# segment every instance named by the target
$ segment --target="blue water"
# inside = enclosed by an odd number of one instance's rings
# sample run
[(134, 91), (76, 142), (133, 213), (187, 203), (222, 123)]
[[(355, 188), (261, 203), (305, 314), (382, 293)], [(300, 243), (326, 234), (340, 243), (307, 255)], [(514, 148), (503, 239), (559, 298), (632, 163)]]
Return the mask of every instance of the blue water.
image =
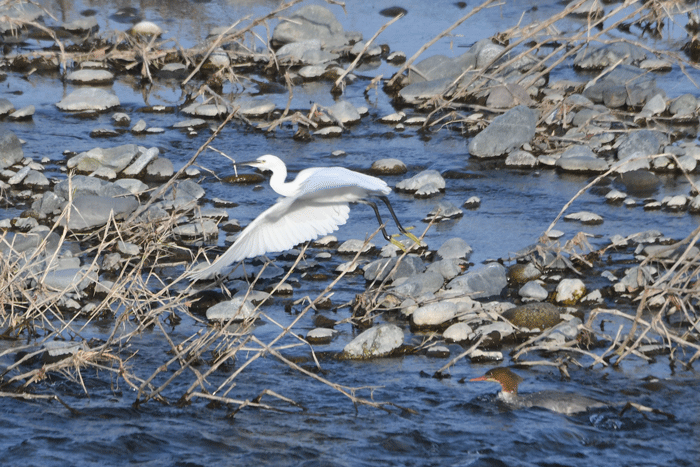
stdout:
[[(360, 399), (394, 403), (385, 410), (359, 405), (332, 388), (294, 370), (270, 355), (256, 360), (224, 391), (232, 399), (253, 400), (267, 388), (297, 403), (291, 404), (266, 394), (261, 401), (275, 410), (248, 407), (232, 415), (232, 407), (215, 406), (198, 397), (184, 406), (177, 402), (196, 378), (190, 369), (163, 391), (166, 403), (151, 401), (135, 406), (136, 393), (124, 380), (105, 370), (83, 369), (80, 376), (54, 374), (34, 386), (37, 393), (58, 395), (75, 413), (58, 403), (0, 398), (4, 465), (46, 466), (131, 464), (152, 466), (245, 465), (466, 465), (471, 466), (696, 465), (700, 455), (697, 437), (700, 403), (695, 372), (672, 366), (663, 355), (650, 364), (631, 358), (618, 369), (578, 370), (570, 364), (571, 381), (562, 381), (558, 370), (544, 366), (516, 370), (523, 376), (522, 393), (550, 389), (570, 391), (610, 402), (615, 406), (574, 416), (564, 416), (537, 409), (512, 411), (497, 402), (493, 384), (463, 382), (492, 367), (460, 360), (443, 380), (430, 377), (448, 361), (417, 355), (363, 362), (336, 361), (333, 357), (360, 331), (341, 323), (339, 336), (328, 346), (315, 346), (321, 369), (317, 370), (306, 345), (282, 351), (330, 382), (355, 390)], [(432, 250), (451, 237), (462, 237), (474, 248), (473, 263), (507, 256), (534, 243), (568, 200), (589, 181), (588, 177), (564, 175), (548, 170), (512, 170), (468, 158), (466, 137), (447, 129), (427, 135), (409, 126), (402, 133), (373, 121), (395, 110), (382, 90), (364, 95), (365, 81), (349, 87), (343, 98), (370, 109), (370, 115), (340, 138), (293, 142), (293, 127), (266, 134), (231, 123), (212, 145), (239, 161), (270, 152), (284, 158), (292, 173), (313, 165), (339, 165), (366, 170), (374, 160), (393, 156), (406, 162), (410, 176), (424, 169), (457, 170), (476, 176), (448, 180), (445, 195), (421, 201), (404, 194), (391, 195), (398, 217), (421, 232), (426, 226), (421, 220), (442, 198), (458, 206), (475, 194), (483, 200), (480, 209), (465, 212), (463, 218), (434, 226), (425, 237)], [(160, 135), (135, 136), (129, 133), (108, 141), (88, 137), (94, 128), (111, 127), (110, 113), (88, 121), (59, 113), (54, 104), (72, 89), (53, 76), (34, 74), (27, 77), (10, 71), (0, 93), (18, 108), (32, 103), (38, 110), (30, 123), (1, 122), (25, 141), (25, 156), (64, 161), (63, 150), (77, 151), (134, 142), (148, 147), (158, 146), (179, 169), (210, 135), (206, 129), (193, 138), (171, 129)], [(73, 19), (86, 7), (98, 9), (102, 30), (129, 27), (109, 17), (120, 7), (135, 6), (144, 19), (155, 21), (187, 47), (206, 35), (211, 27), (230, 24), (247, 14), (257, 16), (276, 6), (278, 2), (211, 2), (72, 2), (48, 5), (60, 18)], [(605, 217), (602, 225), (589, 227), (560, 221), (557, 226), (568, 240), (582, 229), (596, 236), (589, 241), (601, 247), (611, 235), (658, 229), (670, 237), (682, 238), (696, 227), (698, 218), (685, 213), (650, 212), (607, 205), (600, 196), (585, 193), (570, 210), (591, 210)], [(525, 10), (524, 21), (545, 20), (561, 8), (559, 4), (520, 1), (497, 6), (461, 26), (427, 52), (456, 56), (477, 40), (515, 25)], [(409, 55), (468, 11), (450, 2), (405, 2), (407, 17), (385, 31), (379, 41)], [(149, 125), (167, 128), (185, 117), (177, 114), (156, 115), (138, 112), (145, 105), (182, 103), (176, 83), (157, 82), (142, 91), (132, 77), (117, 80), (113, 88), (133, 122), (143, 117)], [(208, 177), (202, 182), (208, 198), (221, 197), (238, 203), (229, 214), (245, 225), (277, 198), (269, 187), (231, 186)], [(173, 356), (160, 331), (155, 327), (125, 343), (120, 353), (136, 376), (144, 379)], [(272, 320), (287, 326), (303, 308), (296, 304), (288, 314), (284, 306), (306, 295), (315, 298), (328, 282), (307, 281), (295, 274), (293, 299), (278, 298), (263, 309), (267, 315), (256, 326), (254, 335), (267, 343), (280, 333)], [(347, 1), (347, 16), (339, 6), (330, 7), (347, 30), (359, 30), (367, 39), (388, 20), (377, 12), (396, 3)], [(336, 233), (339, 239), (364, 238), (375, 230), (371, 209), (355, 205), (349, 223)], [(334, 102), (326, 85), (308, 84), (295, 88), (294, 108), (309, 108), (309, 100), (327, 106)], [(331, 300), (337, 306), (349, 301), (366, 286), (363, 278), (351, 275), (339, 283)], [(207, 328), (184, 314), (179, 325), (166, 328), (176, 344)], [(309, 312), (293, 330), (302, 336), (312, 328), (316, 313), (337, 321), (349, 317), (348, 308)], [(212, 391), (254, 354), (241, 351), (236, 360), (208, 377), (206, 389)], [(220, 176), (234, 174), (229, 161), (209, 150), (197, 162)], [(693, 88), (677, 69), (659, 83), (671, 97)], [(630, 400), (675, 415), (674, 421), (659, 414), (642, 415), (633, 409), (620, 416), (620, 406)], [(668, 174), (657, 196), (689, 192), (688, 182)], [(84, 329), (85, 336), (105, 338), (115, 321), (109, 317)], [(390, 315), (381, 318), (405, 327), (407, 344), (420, 345), (426, 335), (411, 334), (406, 323)], [(390, 76), (397, 68), (384, 63), (367, 74)], [(174, 363), (153, 381), (158, 387), (179, 368)], [(320, 266), (330, 277), (340, 258)], [(281, 109), (286, 105), (287, 94), (271, 95)], [(577, 76), (568, 66), (558, 76), (569, 79)], [(51, 163), (47, 171), (58, 178), (65, 176)], [(565, 20), (562, 29), (580, 27), (576, 20)], [(450, 345), (451, 358), (464, 351), (459, 345)], [(279, 345), (297, 344), (298, 340), (287, 336)], [(384, 177), (391, 186), (405, 177)], [(330, 156), (334, 150), (345, 150), (344, 156)], [(13, 362), (0, 356), (3, 368)], [(3, 342), (3, 350), (20, 343)], [(3, 218), (19, 213), (8, 208)]]

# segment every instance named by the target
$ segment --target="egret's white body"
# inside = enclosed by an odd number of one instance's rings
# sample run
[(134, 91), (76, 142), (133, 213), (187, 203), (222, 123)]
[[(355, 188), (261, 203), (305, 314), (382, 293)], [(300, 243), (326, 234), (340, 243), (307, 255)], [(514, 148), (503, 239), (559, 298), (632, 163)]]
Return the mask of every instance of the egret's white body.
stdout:
[(405, 232), (396, 219), (386, 197), (392, 190), (383, 180), (340, 167), (309, 168), (301, 171), (293, 181), (285, 182), (287, 170), (283, 161), (272, 155), (266, 155), (246, 164), (272, 172), (270, 183), (272, 190), (283, 196), (274, 205), (262, 213), (241, 232), (232, 246), (211, 264), (203, 268), (194, 271), (187, 276), (192, 280), (211, 278), (228, 266), (244, 259), (290, 249), (300, 243), (313, 240), (336, 230), (347, 221), (349, 214), (349, 203), (364, 202), (373, 206), (381, 225), (381, 220), (375, 204), (366, 200), (371, 197), (376, 196), (383, 200), (389, 208), (401, 231)]

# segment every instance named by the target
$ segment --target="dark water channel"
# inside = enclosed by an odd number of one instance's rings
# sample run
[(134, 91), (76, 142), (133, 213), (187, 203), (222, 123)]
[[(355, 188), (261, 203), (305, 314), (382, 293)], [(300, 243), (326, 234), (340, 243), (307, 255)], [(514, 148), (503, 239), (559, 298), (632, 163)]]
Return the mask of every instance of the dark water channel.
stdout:
[[(570, 391), (619, 404), (634, 401), (675, 415), (675, 419), (607, 408), (569, 417), (536, 409), (511, 411), (495, 400), (496, 386), (463, 382), (492, 367), (461, 361), (450, 371), (453, 377), (440, 380), (429, 377), (448, 360), (417, 356), (356, 362), (323, 358), (323, 352), (338, 352), (359, 332), (345, 324), (331, 345), (319, 347), (322, 376), (340, 385), (362, 389), (357, 394), (409, 408), (417, 413), (354, 407), (346, 396), (287, 367), (273, 357), (258, 359), (228, 396), (252, 400), (266, 387), (299, 403), (300, 408), (264, 399), (280, 411), (245, 409), (229, 418), (225, 407), (211, 407), (201, 400), (183, 407), (152, 402), (133, 408), (135, 393), (122, 381), (89, 370), (81, 374), (90, 394), (86, 395), (78, 381), (55, 376), (42, 383), (46, 393), (56, 393), (81, 414), (72, 414), (57, 402), (29, 402), (0, 397), (0, 464), (31, 466), (94, 465), (202, 466), (207, 465), (469, 465), (473, 466), (696, 465), (700, 462), (700, 397), (696, 372), (670, 368), (663, 356), (651, 364), (631, 359), (619, 369), (572, 370), (572, 381), (561, 381), (558, 370), (543, 366), (523, 371), (522, 393), (550, 389)], [(374, 121), (395, 110), (382, 90), (363, 95), (366, 80), (348, 88), (343, 98), (370, 109), (370, 115), (341, 138), (294, 142), (292, 127), (267, 135), (232, 123), (212, 145), (240, 161), (271, 152), (285, 159), (292, 173), (314, 165), (339, 165), (366, 170), (375, 159), (394, 157), (406, 162), (411, 176), (424, 169), (461, 171), (469, 177), (448, 180), (445, 195), (420, 201), (406, 194), (391, 195), (399, 218), (420, 231), (427, 225), (420, 221), (442, 198), (459, 206), (471, 196), (480, 196), (482, 205), (459, 219), (436, 225), (425, 237), (432, 250), (453, 236), (465, 239), (475, 249), (471, 261), (477, 265), (489, 259), (506, 257), (535, 242), (566, 202), (590, 180), (586, 176), (563, 175), (548, 169), (516, 170), (468, 158), (466, 137), (447, 128), (428, 135), (408, 126), (400, 132)], [(123, 76), (111, 87), (120, 98), (122, 111), (167, 130), (161, 134), (138, 136), (128, 133), (111, 140), (90, 139), (90, 130), (111, 126), (111, 112), (88, 121), (62, 114), (54, 105), (71, 89), (56, 76), (9, 73), (0, 93), (18, 108), (32, 103), (38, 109), (31, 122), (0, 122), (25, 141), (25, 156), (62, 161), (64, 149), (77, 152), (133, 142), (147, 147), (158, 146), (178, 169), (211, 134), (205, 129), (193, 138), (169, 127), (186, 117), (176, 114), (140, 114), (145, 105), (182, 103), (178, 83), (158, 82), (143, 91), (136, 80)], [(112, 15), (128, 5), (169, 31), (165, 34), (188, 46), (206, 35), (210, 27), (227, 25), (247, 14), (256, 16), (277, 6), (278, 2), (115, 2), (88, 1), (80, 2), (42, 2), (59, 16), (70, 20), (89, 7), (99, 11), (101, 30), (128, 28)], [(453, 2), (347, 2), (347, 16), (340, 7), (330, 7), (347, 30), (358, 30), (368, 39), (387, 19), (378, 12), (396, 4), (409, 10), (401, 26), (387, 29), (380, 41), (409, 55), (465, 13)], [(682, 238), (697, 226), (697, 216), (608, 205), (602, 196), (586, 193), (571, 208), (599, 213), (606, 221), (594, 227), (559, 221), (566, 240), (582, 230), (595, 235), (591, 244), (604, 246), (612, 235), (655, 229), (670, 237)], [(475, 41), (515, 25), (525, 10), (528, 20), (547, 18), (562, 5), (518, 0), (496, 7), (458, 29), (427, 53), (455, 56)], [(225, 198), (240, 204), (229, 213), (245, 225), (277, 198), (266, 183), (262, 189), (224, 184), (208, 177), (203, 185), (209, 198)], [(372, 234), (375, 223), (371, 209), (355, 205), (348, 224), (335, 233), (340, 241)], [(310, 101), (325, 105), (334, 103), (326, 85), (311, 84), (296, 87), (293, 107), (308, 108)], [(156, 331), (139, 337), (139, 359), (162, 362), (163, 336)], [(675, 67), (659, 84), (670, 97), (696, 91)], [(336, 287), (335, 304), (347, 302), (364, 288), (364, 279), (352, 275)], [(230, 162), (209, 150), (197, 162), (219, 175), (234, 174)], [(691, 191), (686, 180), (667, 174), (655, 198)], [(265, 311), (281, 324), (289, 324), (295, 316), (284, 311), (285, 300), (275, 300)], [(277, 336), (279, 328), (263, 320), (254, 332), (263, 342)], [(293, 298), (316, 295), (327, 283), (301, 283)], [(198, 325), (185, 319), (173, 331), (173, 340), (189, 336)], [(397, 68), (382, 62), (378, 69), (366, 70), (366, 76), (390, 76)], [(177, 399), (187, 384), (175, 382), (166, 393)], [(86, 331), (100, 337), (109, 327), (97, 322)], [(321, 312), (338, 321), (346, 317), (347, 309)], [(314, 327), (310, 315), (296, 331), (302, 334)], [(558, 72), (560, 78), (577, 79), (570, 66)], [(287, 94), (273, 95), (279, 109), (285, 107)], [(290, 349), (289, 355), (308, 356), (307, 348)], [(66, 176), (49, 163), (48, 171), (58, 178)], [(384, 177), (391, 187), (405, 177)], [(450, 345), (452, 357), (464, 350), (459, 345)], [(14, 217), (19, 211), (7, 210), (0, 217)], [(224, 380), (231, 368), (212, 376)], [(338, 149), (346, 152), (340, 157), (330, 155)], [(581, 25), (572, 19), (568, 25), (573, 29)], [(0, 341), (0, 351), (10, 344)]]

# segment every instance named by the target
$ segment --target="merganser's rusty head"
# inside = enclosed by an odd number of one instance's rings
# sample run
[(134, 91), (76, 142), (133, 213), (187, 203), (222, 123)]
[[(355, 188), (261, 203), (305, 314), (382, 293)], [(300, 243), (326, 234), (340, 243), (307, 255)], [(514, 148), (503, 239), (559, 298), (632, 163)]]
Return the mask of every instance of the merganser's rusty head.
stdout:
[(495, 382), (500, 384), (502, 388), (502, 392), (512, 394), (517, 394), (517, 390), (519, 383), (523, 381), (521, 377), (513, 372), (508, 368), (502, 367), (498, 367), (490, 370), (480, 377), (470, 379), (470, 381), (474, 381)]

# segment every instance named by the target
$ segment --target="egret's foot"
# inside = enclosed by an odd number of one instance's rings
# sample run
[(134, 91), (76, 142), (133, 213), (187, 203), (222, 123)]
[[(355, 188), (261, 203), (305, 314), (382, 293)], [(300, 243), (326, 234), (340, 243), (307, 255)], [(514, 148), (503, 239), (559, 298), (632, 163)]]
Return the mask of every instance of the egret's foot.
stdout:
[(389, 238), (389, 241), (398, 248), (404, 252), (408, 251), (407, 250), (405, 246), (397, 240), (393, 238), (393, 236)]

